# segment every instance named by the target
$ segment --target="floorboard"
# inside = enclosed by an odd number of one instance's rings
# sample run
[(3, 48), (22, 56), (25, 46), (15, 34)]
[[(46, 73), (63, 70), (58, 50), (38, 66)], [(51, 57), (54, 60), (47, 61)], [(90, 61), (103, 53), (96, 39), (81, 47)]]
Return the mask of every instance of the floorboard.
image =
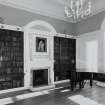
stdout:
[[(14, 97), (12, 100), (14, 100), (14, 103), (10, 104), (7, 105), (104, 105), (105, 105), (105, 88), (100, 87), (96, 86), (93, 86), (93, 88), (88, 87), (90, 86), (85, 86), (85, 88), (81, 90), (77, 89), (73, 92), (70, 91), (69, 87), (67, 87), (59, 89), (49, 91), (49, 94), (47, 94), (31, 98), (25, 99), (20, 101), (16, 101), (18, 100)], [(77, 96), (80, 98), (80, 100), (76, 99), (72, 100), (71, 97), (74, 96), (72, 97), (77, 98)], [(89, 102), (90, 100), (90, 104), (88, 104)], [(84, 97), (82, 98), (79, 97)], [(77, 101), (79, 102), (76, 102)], [(87, 104), (86, 103), (87, 101)]]

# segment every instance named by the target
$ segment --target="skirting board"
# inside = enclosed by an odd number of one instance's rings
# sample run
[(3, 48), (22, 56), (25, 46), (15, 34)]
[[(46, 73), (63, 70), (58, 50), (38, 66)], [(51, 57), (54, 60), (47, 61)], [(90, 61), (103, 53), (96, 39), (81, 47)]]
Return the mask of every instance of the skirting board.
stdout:
[(99, 82), (99, 81), (95, 84), (98, 86), (105, 87), (105, 82)]
[(27, 87), (28, 88), (24, 87), (19, 87), (21, 88), (16, 88), (4, 90), (1, 90), (0, 93), (1, 94), (5, 93), (18, 91), (30, 89)]
[(54, 84), (64, 83), (69, 82), (71, 81), (68, 79), (67, 80), (63, 80), (54, 82)]
[(55, 87), (55, 85), (49, 85), (51, 86), (47, 86), (37, 87), (30, 87), (30, 90), (33, 91), (38, 91), (45, 90), (54, 89)]

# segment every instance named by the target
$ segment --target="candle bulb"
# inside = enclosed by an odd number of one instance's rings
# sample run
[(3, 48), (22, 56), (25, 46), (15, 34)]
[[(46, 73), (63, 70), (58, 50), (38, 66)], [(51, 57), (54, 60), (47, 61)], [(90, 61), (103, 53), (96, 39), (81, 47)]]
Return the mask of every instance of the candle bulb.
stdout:
[(73, 1), (71, 0), (70, 4), (71, 6), (71, 10), (73, 10)]
[(79, 8), (84, 9), (82, 8), (83, 6), (83, 0), (81, 0), (81, 7)]

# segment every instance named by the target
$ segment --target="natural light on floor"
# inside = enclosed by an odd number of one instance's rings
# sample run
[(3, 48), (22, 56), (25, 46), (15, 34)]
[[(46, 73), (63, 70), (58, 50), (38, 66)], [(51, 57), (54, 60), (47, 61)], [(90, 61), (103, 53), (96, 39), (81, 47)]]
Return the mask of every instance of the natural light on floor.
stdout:
[[(11, 97), (0, 99), (0, 105), (5, 105), (13, 103), (17, 101), (18, 101), (30, 98), (38, 96), (45, 95), (50, 93), (50, 91), (56, 89), (54, 90), (65, 88), (63, 87), (59, 87), (57, 88), (46, 90), (40, 91), (38, 92), (34, 92), (25, 94), (14, 96), (16, 97)], [(69, 90), (66, 90), (68, 89), (61, 91), (63, 92), (67, 91), (66, 92)]]
[(63, 90), (59, 91), (61, 92), (69, 92), (71, 90), (69, 89), (65, 89)]
[(104, 105), (102, 104), (101, 104), (93, 100), (88, 98), (81, 95), (75, 95), (67, 98), (69, 99), (76, 103), (80, 105)]
[(43, 95), (48, 94), (50, 93), (46, 90), (43, 91), (37, 92), (35, 92), (26, 94), (18, 95), (14, 97), (11, 97), (0, 99), (0, 105), (5, 105), (13, 103), (16, 101), (22, 100), (25, 99), (34, 97)]

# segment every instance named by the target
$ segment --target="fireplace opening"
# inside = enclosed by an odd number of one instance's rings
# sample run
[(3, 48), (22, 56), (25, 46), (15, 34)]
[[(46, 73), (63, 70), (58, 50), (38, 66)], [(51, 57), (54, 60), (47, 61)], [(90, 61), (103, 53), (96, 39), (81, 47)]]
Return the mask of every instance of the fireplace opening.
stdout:
[(48, 69), (41, 69), (37, 70), (33, 70), (33, 87), (45, 85), (48, 85)]

